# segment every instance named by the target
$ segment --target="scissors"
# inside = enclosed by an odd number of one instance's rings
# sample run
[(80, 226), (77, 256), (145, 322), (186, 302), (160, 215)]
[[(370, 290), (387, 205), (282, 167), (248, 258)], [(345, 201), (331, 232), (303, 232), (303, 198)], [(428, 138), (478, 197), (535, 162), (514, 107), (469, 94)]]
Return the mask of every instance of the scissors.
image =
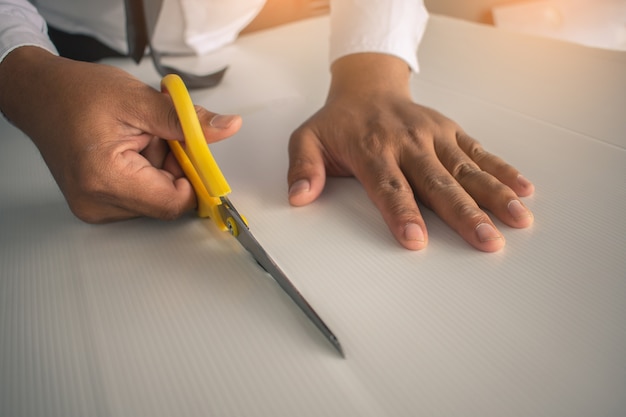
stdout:
[(270, 274), (274, 279), (341, 355), (345, 357), (339, 340), (323, 321), (253, 236), (249, 229), (247, 221), (237, 210), (227, 197), (231, 191), (230, 187), (213, 157), (206, 142), (197, 114), (184, 82), (178, 75), (168, 74), (161, 80), (161, 90), (171, 97), (183, 131), (184, 143), (174, 140), (167, 140), (170, 148), (193, 187), (197, 197), (199, 217), (210, 217), (221, 230), (230, 232), (266, 272)]

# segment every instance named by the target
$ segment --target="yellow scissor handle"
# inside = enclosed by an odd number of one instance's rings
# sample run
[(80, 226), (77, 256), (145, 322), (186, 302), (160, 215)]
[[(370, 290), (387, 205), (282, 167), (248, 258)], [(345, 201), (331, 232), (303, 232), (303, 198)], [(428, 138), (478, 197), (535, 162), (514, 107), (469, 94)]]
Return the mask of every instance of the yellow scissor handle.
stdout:
[(168, 93), (171, 97), (180, 122), (185, 140), (183, 147), (179, 141), (169, 139), (168, 144), (194, 189), (198, 200), (198, 216), (203, 217), (210, 217), (223, 230), (228, 229), (220, 215), (218, 207), (221, 203), (220, 198), (230, 193), (231, 189), (211, 153), (207, 144), (195, 109), (186, 87), (180, 77), (174, 74), (168, 74), (161, 81), (161, 91)]

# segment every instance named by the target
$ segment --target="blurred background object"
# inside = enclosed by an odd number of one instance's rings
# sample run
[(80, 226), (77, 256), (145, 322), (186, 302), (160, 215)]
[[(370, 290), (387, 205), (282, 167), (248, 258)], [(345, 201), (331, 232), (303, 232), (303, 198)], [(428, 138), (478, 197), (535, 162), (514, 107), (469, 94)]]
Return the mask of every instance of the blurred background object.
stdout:
[(526, 3), (533, 0), (444, 0), (425, 0), (426, 8), (432, 13), (441, 14), (481, 23), (494, 24), (491, 10), (497, 6)]
[(626, 51), (626, 0), (464, 0), (425, 0), (426, 6), (432, 13), (443, 14), (485, 24), (491, 24), (508, 30), (558, 39), (598, 48)]

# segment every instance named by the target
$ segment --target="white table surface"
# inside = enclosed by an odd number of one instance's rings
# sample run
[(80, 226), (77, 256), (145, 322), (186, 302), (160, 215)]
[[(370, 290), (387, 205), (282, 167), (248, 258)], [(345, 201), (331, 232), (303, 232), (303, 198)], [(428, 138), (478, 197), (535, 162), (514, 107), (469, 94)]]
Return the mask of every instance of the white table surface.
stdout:
[[(347, 356), (342, 360), (284, 293), (230, 236), (192, 215), (169, 223), (145, 218), (95, 227), (74, 218), (32, 143), (4, 121), (0, 122), (0, 416), (621, 416), (626, 412), (626, 54), (593, 49), (433, 16), (419, 53), (422, 72), (412, 80), (416, 99), (452, 117), (489, 149), (511, 162), (536, 184), (536, 194), (523, 200), (536, 213), (533, 227), (519, 231), (502, 225), (508, 246), (496, 254), (481, 253), (470, 247), (431, 212), (426, 212), (431, 244), (424, 252), (407, 252), (397, 244), (359, 184), (353, 179), (331, 179), (321, 199), (307, 208), (290, 208), (286, 198), (287, 143), (290, 132), (322, 104), (329, 77), (327, 67), (327, 18), (316, 19), (244, 37), (214, 58), (178, 60), (177, 64), (204, 69), (223, 58), (231, 63), (226, 79), (217, 89), (192, 93), (196, 103), (222, 113), (241, 112), (245, 123), (237, 137), (211, 147), (234, 191), (230, 197), (247, 218), (255, 235), (340, 339)], [(124, 60), (112, 61), (156, 86), (159, 80), (147, 61), (138, 67)]]

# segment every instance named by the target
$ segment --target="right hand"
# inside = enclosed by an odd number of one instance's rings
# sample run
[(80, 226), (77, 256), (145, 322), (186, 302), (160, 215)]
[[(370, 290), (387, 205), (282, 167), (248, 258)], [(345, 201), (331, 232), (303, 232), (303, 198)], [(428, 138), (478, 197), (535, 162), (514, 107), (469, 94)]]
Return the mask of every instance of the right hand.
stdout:
[[(78, 62), (55, 56), (38, 47), (21, 47), (10, 53), (0, 65), (0, 108), (15, 125), (29, 135), (38, 148), (74, 214), (85, 222), (96, 223), (143, 216), (165, 219), (173, 219), (197, 206), (195, 194), (164, 140), (183, 140), (183, 135), (171, 99), (120, 69), (100, 64)], [(207, 142), (214, 142), (232, 136), (241, 126), (241, 117), (216, 115), (201, 107), (196, 107)]]

